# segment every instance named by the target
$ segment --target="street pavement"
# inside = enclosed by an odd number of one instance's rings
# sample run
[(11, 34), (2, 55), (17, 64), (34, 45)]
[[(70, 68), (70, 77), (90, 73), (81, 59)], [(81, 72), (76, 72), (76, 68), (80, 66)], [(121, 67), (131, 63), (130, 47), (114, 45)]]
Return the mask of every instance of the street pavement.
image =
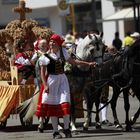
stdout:
[[(126, 140), (136, 140), (140, 139), (140, 119), (139, 117), (135, 125), (133, 125), (133, 131), (131, 132), (125, 132), (124, 130), (115, 128), (112, 124), (112, 126), (102, 126), (102, 129), (96, 129), (94, 124), (95, 120), (94, 121), (95, 114), (92, 114), (92, 125), (90, 126), (88, 131), (86, 132), (83, 131), (82, 124), (84, 120), (83, 118), (79, 119), (77, 119), (77, 125), (79, 132), (78, 136), (73, 134), (73, 137), (70, 139), (81, 140)], [(7, 122), (7, 126), (5, 129), (1, 129), (0, 132), (0, 140), (51, 140), (52, 138), (52, 131), (51, 122), (49, 122), (48, 126), (46, 126), (44, 133), (39, 133), (37, 130), (38, 119), (34, 115), (33, 121), (33, 125), (30, 127), (26, 128), (22, 126), (21, 125), (18, 115), (10, 115), (10, 117)], [(119, 120), (123, 127), (125, 127), (125, 123), (124, 125), (125, 119), (125, 115), (124, 106), (123, 97), (124, 96), (120, 95), (117, 105), (117, 111)], [(139, 106), (140, 105), (137, 99), (130, 96), (130, 117), (135, 113)], [(113, 123), (113, 119), (111, 109), (109, 104), (108, 109), (108, 120)], [(111, 88), (110, 90), (110, 99), (112, 95), (112, 93)], [(62, 132), (63, 140), (65, 140), (64, 135)], [(94, 106), (93, 109), (94, 110), (95, 110)], [(60, 120), (61, 122), (63, 121), (61, 120)]]

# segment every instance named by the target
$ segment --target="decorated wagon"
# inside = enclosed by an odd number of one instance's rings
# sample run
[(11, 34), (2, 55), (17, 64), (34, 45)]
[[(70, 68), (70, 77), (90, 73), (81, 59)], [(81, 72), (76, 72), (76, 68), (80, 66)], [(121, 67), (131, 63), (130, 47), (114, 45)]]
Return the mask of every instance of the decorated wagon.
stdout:
[[(18, 72), (17, 67), (12, 65), (12, 58), (15, 54), (15, 49), (17, 45), (19, 42), (23, 42), (26, 40), (29, 44), (30, 48), (25, 52), (28, 57), (32, 56), (34, 52), (34, 48), (33, 43), (39, 38), (47, 39), (48, 38), (53, 34), (53, 31), (49, 28), (40, 26), (36, 21), (30, 19), (26, 19), (24, 15), (28, 12), (31, 12), (31, 9), (25, 7), (25, 2), (24, 0), (20, 0), (19, 2), (19, 6), (13, 9), (14, 11), (19, 13), (20, 15), (20, 20), (16, 20), (9, 22), (5, 28), (5, 29), (0, 30), (0, 83), (0, 129), (2, 126), (2, 128), (6, 127), (7, 121), (7, 120), (11, 114), (19, 114), (18, 109), (20, 110), (20, 116), (21, 124), (25, 126), (25, 121), (22, 120), (26, 117), (24, 113), (28, 106), (31, 102), (30, 101), (35, 99), (36, 102), (37, 100), (37, 96), (36, 92), (38, 87), (35, 86), (33, 82), (33, 77), (30, 77), (27, 82), (26, 85), (20, 85), (19, 82), (20, 78), (21, 80), (21, 76)], [(81, 94), (79, 99), (79, 94), (75, 93), (75, 97), (76, 102), (82, 98)], [(83, 111), (81, 114), (81, 111), (77, 111), (77, 116), (79, 117), (83, 117)], [(30, 111), (29, 109), (26, 115), (29, 117), (33, 115)], [(32, 107), (35, 109), (35, 106)], [(33, 109), (32, 112), (34, 113)], [(31, 106), (30, 109), (32, 109)], [(81, 104), (80, 107), (81, 109)]]

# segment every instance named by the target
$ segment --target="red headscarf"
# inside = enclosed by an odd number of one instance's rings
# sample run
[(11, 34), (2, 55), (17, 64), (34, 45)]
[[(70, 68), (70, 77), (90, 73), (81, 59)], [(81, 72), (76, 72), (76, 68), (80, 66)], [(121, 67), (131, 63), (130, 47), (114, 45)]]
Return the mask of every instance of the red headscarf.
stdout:
[(39, 49), (38, 47), (41, 40), (42, 39), (38, 39), (38, 40), (34, 42), (34, 48), (37, 52)]
[(64, 42), (64, 39), (60, 36), (57, 34), (53, 34), (50, 39), (51, 40), (53, 40), (57, 42), (59, 46), (60, 47), (61, 47), (63, 42)]

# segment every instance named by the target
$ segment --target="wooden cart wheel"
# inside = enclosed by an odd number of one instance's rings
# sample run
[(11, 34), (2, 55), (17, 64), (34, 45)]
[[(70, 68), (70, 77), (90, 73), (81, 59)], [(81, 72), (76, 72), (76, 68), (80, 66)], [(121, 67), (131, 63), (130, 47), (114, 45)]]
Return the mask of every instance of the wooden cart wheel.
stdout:
[(5, 129), (7, 124), (7, 118), (4, 122), (0, 122), (0, 129)]

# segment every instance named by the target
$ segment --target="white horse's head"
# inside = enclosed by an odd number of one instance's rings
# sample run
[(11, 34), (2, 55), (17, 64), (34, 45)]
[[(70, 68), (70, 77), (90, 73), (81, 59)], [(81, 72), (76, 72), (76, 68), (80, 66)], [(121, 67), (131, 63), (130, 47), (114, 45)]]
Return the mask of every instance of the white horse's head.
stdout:
[[(76, 51), (76, 55), (80, 58), (85, 61), (95, 61), (101, 63), (97, 58), (101, 58), (103, 54), (102, 55), (103, 51), (103, 46), (104, 46), (102, 42), (102, 37), (100, 35), (90, 34), (86, 36), (77, 46)], [(83, 69), (83, 66), (80, 66), (78, 67)], [(89, 67), (85, 68), (88, 69), (88, 68)]]

